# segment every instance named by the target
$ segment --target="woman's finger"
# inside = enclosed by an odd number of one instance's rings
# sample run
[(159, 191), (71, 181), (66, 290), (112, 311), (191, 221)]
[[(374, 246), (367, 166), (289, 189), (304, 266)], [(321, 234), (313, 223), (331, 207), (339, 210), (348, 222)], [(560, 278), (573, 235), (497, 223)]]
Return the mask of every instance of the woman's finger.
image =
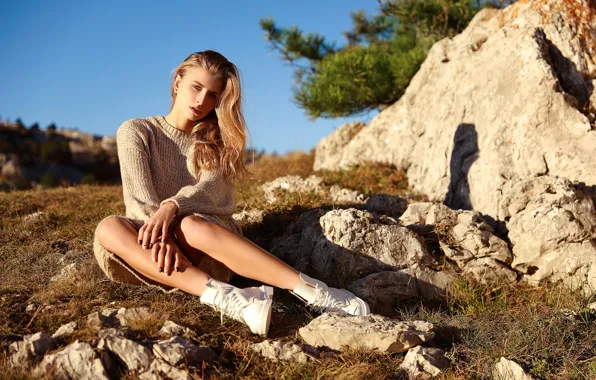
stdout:
[(158, 261), (158, 254), (160, 247), (161, 249), (161, 244), (155, 244), (152, 249), (151, 254), (152, 262), (157, 263)]
[(165, 244), (159, 244), (160, 248), (158, 254), (158, 269), (161, 274), (164, 270), (164, 262), (166, 250)]
[(162, 230), (161, 241), (164, 242), (165, 242), (167, 237), (167, 233), (169, 229), (170, 222), (166, 221), (163, 225)]
[(147, 225), (146, 223), (142, 225), (138, 232), (138, 240), (139, 244), (143, 244), (143, 238), (144, 232), (147, 227)]
[(146, 227), (143, 233), (142, 242), (143, 248), (148, 249), (146, 248), (151, 248), (149, 246), (151, 234), (153, 227), (153, 222), (149, 219), (146, 223)]
[(152, 231), (151, 229), (151, 234), (149, 242), (149, 248), (150, 248), (155, 244), (158, 239), (159, 235), (161, 231), (161, 221), (157, 221), (153, 226)]
[(173, 251), (174, 249), (171, 244), (166, 244), (166, 252), (164, 266), (164, 272), (167, 276), (171, 274), (172, 258)]

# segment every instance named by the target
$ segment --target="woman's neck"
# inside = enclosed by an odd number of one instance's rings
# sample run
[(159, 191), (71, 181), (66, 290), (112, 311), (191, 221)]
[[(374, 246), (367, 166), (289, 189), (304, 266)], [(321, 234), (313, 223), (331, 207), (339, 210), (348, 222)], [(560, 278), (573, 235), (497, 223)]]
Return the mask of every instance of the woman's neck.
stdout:
[(193, 121), (189, 120), (183, 115), (181, 115), (172, 110), (169, 114), (164, 117), (167, 123), (177, 129), (187, 133), (191, 132), (194, 125)]

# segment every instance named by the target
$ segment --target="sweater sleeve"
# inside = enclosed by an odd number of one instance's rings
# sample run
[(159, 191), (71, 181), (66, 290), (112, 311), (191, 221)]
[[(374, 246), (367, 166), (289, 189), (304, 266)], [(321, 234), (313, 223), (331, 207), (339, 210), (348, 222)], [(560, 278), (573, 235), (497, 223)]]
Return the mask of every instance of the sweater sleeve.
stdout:
[(132, 121), (128, 120), (123, 123), (119, 128), (117, 132), (117, 148), (121, 174), (124, 198), (127, 215), (136, 218), (144, 220), (150, 217), (160, 206), (160, 202), (154, 187), (149, 163), (148, 146), (146, 139)]
[(233, 196), (233, 187), (214, 172), (210, 171), (203, 171), (200, 180), (195, 184), (182, 187), (175, 195), (162, 201), (161, 205), (169, 201), (173, 201), (178, 207), (177, 215), (181, 217), (192, 214), (196, 212), (209, 214), (232, 215), (235, 209), (235, 204)]

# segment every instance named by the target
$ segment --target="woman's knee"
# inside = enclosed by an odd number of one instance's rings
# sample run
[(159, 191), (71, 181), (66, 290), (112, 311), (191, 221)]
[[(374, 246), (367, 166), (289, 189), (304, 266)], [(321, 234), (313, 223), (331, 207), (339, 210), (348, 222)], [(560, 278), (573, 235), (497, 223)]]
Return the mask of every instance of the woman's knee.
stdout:
[(127, 222), (121, 218), (117, 216), (112, 216), (106, 218), (99, 223), (96, 229), (96, 233), (97, 237), (102, 244), (110, 238), (114, 238), (116, 236), (119, 229), (126, 228)]
[(184, 218), (179, 224), (179, 228), (185, 239), (190, 245), (201, 250), (202, 247), (209, 246), (213, 243), (213, 239), (217, 237), (218, 226), (210, 222), (199, 216), (192, 215)]

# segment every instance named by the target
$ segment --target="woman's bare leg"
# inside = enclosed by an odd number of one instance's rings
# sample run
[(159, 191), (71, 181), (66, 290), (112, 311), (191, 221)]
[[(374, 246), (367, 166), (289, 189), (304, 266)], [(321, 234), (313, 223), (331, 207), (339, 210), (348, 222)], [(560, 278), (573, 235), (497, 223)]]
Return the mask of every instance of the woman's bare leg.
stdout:
[(177, 225), (176, 235), (179, 240), (201, 251), (219, 261), (236, 273), (246, 277), (284, 289), (293, 290), (299, 284), (306, 284), (299, 276), (299, 272), (268, 252), (242, 236), (232, 232), (223, 227), (197, 216), (187, 216)]
[[(206, 282), (212, 277), (199, 269), (188, 265), (182, 265), (179, 272), (173, 271), (170, 275), (166, 275), (158, 271), (157, 264), (152, 261), (150, 249), (143, 249), (138, 243), (138, 237), (137, 232), (128, 222), (117, 217), (105, 219), (98, 227), (97, 230), (97, 236), (100, 242), (106, 249), (115, 254), (136, 270), (145, 276), (157, 282), (181, 289), (186, 292), (199, 296), (204, 292)], [(200, 261), (200, 257), (194, 257), (194, 255), (184, 252), (185, 256), (193, 263)]]

